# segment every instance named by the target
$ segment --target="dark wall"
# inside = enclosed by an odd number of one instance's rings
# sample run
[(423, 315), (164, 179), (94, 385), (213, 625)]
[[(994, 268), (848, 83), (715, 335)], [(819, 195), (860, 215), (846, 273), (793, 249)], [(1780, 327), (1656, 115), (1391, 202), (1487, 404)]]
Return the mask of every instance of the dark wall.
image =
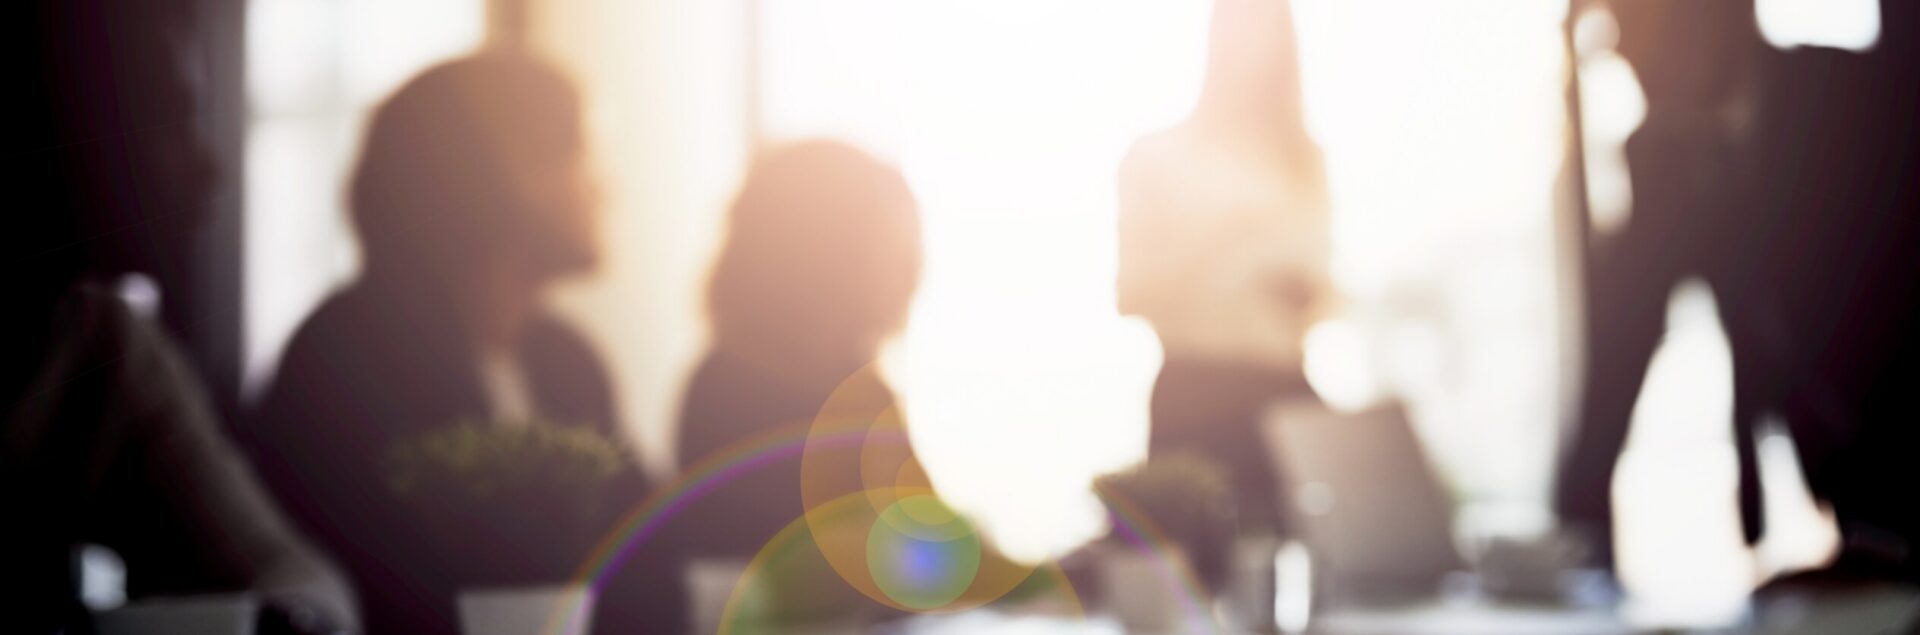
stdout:
[(231, 415), (237, 400), (242, 363), (243, 319), (244, 153), (248, 114), (245, 86), (245, 0), (197, 0), (208, 72), (207, 95), (202, 103), (209, 112), (201, 120), (220, 175), (214, 202), (203, 227), (178, 245), (177, 267), (160, 275), (164, 291), (163, 318), (200, 370), (219, 407)]

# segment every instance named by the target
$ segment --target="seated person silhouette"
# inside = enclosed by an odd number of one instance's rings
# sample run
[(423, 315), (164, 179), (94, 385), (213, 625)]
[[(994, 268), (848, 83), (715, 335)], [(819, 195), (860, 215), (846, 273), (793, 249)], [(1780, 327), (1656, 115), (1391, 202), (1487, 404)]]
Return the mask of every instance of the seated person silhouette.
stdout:
[[(802, 622), (881, 622), (930, 609), (897, 594), (908, 586), (942, 580), (941, 567), (894, 569), (877, 563), (919, 562), (877, 548), (876, 535), (916, 536), (907, 526), (972, 527), (971, 521), (945, 506), (913, 449), (896, 395), (875, 363), (887, 341), (904, 326), (921, 271), (921, 229), (916, 200), (899, 171), (846, 144), (808, 140), (771, 150), (755, 162), (729, 214), (727, 235), (710, 281), (708, 305), (715, 343), (692, 377), (682, 408), (677, 455), (681, 471), (696, 479), (719, 466), (753, 465), (752, 469), (724, 480), (689, 506), (674, 530), (690, 555), (709, 560), (759, 563), (733, 584), (734, 596), (760, 598), (725, 616), (724, 626), (783, 629)], [(950, 607), (977, 606), (998, 600), (1033, 569), (1002, 556), (987, 542), (963, 592), (931, 603)], [(880, 571), (917, 571), (909, 584)]]
[(155, 321), (139, 316), (107, 283), (130, 272), (154, 272), (202, 221), (219, 192), (215, 156), (193, 122), (206, 114), (189, 45), (202, 37), (193, 3), (160, 1), (111, 6), (94, 0), (9, 3), (0, 13), (0, 24), (21, 28), (0, 38), (0, 62), (23, 87), (0, 107), (10, 125), (1, 173), (12, 209), (0, 238), (7, 298), (0, 322), (0, 494), (7, 512), (0, 553), (0, 630), (18, 633), (93, 632), (80, 596), (79, 546), (91, 543), (111, 548), (125, 564), (125, 592), (135, 603), (150, 597), (254, 592), (272, 606), (296, 605), (309, 619), (296, 622), (260, 620), (262, 633), (331, 628), (348, 616), (328, 610), (327, 600), (345, 601), (345, 588), (287, 522), (226, 436), (199, 376)]
[[(328, 300), (298, 329), (248, 432), (257, 463), (304, 526), (343, 562), (357, 582), (367, 630), (374, 633), (453, 632), (455, 595), (471, 584), (460, 563), (433, 556), (434, 547), (464, 538), (432, 512), (399, 502), (388, 488), (386, 460), (396, 443), (462, 424), (585, 426), (611, 439), (620, 433), (609, 381), (600, 359), (582, 335), (541, 306), (542, 294), (557, 280), (593, 269), (598, 258), (596, 192), (587, 171), (579, 96), (570, 80), (546, 62), (515, 52), (486, 52), (431, 67), (377, 107), (351, 188), (351, 217), (365, 256), (363, 275)], [(594, 620), (596, 629), (677, 631), (677, 571), (645, 571), (644, 556), (604, 590)], [(640, 502), (644, 484), (621, 484), (612, 508)], [(476, 554), (480, 564), (505, 564), (513, 554)]]
[[(764, 435), (805, 434), (831, 396), (849, 396), (859, 416), (888, 418), (891, 427), (901, 428), (893, 394), (873, 364), (884, 342), (902, 327), (921, 271), (920, 228), (916, 203), (901, 174), (850, 146), (814, 140), (772, 151), (754, 165), (730, 213), (727, 237), (712, 274), (708, 302), (715, 343), (692, 378), (682, 407), (677, 448), (679, 466), (683, 471)], [(683, 524), (698, 537), (690, 547), (695, 554), (714, 557), (752, 557), (777, 532), (806, 512), (800, 485), (800, 459), (794, 456), (726, 484), (690, 509)], [(917, 466), (907, 448), (894, 441), (904, 463)], [(846, 466), (858, 468), (858, 448), (844, 456)]]

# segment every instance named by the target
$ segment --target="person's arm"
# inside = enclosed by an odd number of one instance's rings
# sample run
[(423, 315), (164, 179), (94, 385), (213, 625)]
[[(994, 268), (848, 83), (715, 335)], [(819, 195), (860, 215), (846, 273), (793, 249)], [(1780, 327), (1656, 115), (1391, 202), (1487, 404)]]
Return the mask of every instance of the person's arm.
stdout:
[(260, 593), (267, 602), (294, 604), (326, 614), (326, 620), (336, 622), (346, 615), (347, 592), (344, 583), (287, 523), (230, 441), (224, 436), (196, 377), (163, 334), (109, 297), (90, 299), (106, 316), (102, 323), (106, 344), (100, 352), (110, 360), (103, 427), (121, 432), (100, 520), (105, 533), (127, 562), (134, 592), (169, 593), (244, 590)]

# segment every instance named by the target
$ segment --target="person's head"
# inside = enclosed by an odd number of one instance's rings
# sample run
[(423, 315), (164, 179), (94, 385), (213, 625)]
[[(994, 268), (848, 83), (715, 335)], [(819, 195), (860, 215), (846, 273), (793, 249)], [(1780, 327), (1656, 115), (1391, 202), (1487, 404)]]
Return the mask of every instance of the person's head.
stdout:
[(512, 276), (532, 285), (597, 264), (597, 194), (586, 159), (580, 99), (572, 82), (552, 65), (520, 53), (486, 52), (438, 65), (413, 78), (379, 106), (370, 125), (351, 188), (351, 215), (362, 247), (368, 277), (445, 286), (498, 283), (497, 276)]
[(1279, 169), (1292, 187), (1318, 192), (1324, 189), (1324, 166), (1320, 151), (1307, 129), (1297, 33), (1290, 0), (1216, 0), (1213, 9), (1208, 66), (1201, 94), (1187, 125), (1198, 131), (1216, 148), (1234, 148), (1233, 152), (1253, 160), (1265, 160)]
[(1302, 111), (1300, 87), (1301, 76), (1295, 25), (1290, 0), (1215, 0), (1211, 22), (1207, 77), (1200, 105), (1204, 115), (1231, 119), (1242, 125), (1267, 122), (1290, 126), (1299, 123)]
[(212, 153), (203, 132), (212, 115), (205, 104), (207, 65), (198, 28), (197, 3), (180, 0), (123, 3), (98, 0), (8, 2), (3, 21), (13, 30), (1, 37), (11, 94), (5, 105), (7, 124), (4, 171), (13, 208), (4, 245), (13, 268), (43, 270), (52, 276), (70, 276), (78, 268), (110, 273), (161, 266), (205, 219), (218, 182)]
[(906, 182), (897, 170), (846, 144), (811, 140), (771, 151), (755, 162), (730, 213), (726, 238), (709, 285), (709, 312), (718, 344), (755, 355), (773, 363), (863, 363), (877, 353), (880, 343), (903, 326), (919, 277), (921, 259), (919, 210)]

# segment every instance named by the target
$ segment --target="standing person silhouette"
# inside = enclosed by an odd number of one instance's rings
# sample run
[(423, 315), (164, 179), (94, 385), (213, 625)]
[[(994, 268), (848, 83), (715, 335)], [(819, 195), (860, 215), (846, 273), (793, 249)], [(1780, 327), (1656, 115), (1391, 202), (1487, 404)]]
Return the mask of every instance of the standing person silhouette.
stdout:
[(1899, 485), (1914, 481), (1920, 429), (1911, 423), (1920, 409), (1913, 323), (1920, 317), (1920, 271), (1911, 256), (1920, 240), (1920, 202), (1916, 200), (1915, 111), (1920, 95), (1915, 49), (1920, 46), (1920, 10), (1901, 0), (1881, 2), (1882, 33), (1873, 50), (1860, 53), (1817, 47), (1774, 50), (1760, 37), (1751, 0), (1613, 0), (1609, 5), (1621, 27), (1620, 53), (1633, 65), (1647, 99), (1647, 119), (1626, 145), (1635, 197), (1633, 218), (1620, 234), (1593, 246), (1588, 277), (1590, 367), (1585, 380), (1581, 422), (1558, 477), (1556, 506), (1564, 521), (1593, 534), (1600, 566), (1611, 566), (1612, 478), (1651, 357), (1666, 329), (1662, 317), (1668, 292), (1682, 276), (1701, 276), (1712, 286), (1733, 357), (1733, 433), (1739, 468), (1739, 503), (1745, 540), (1753, 544), (1767, 532), (1754, 432), (1766, 413), (1781, 415), (1791, 433), (1811, 494), (1833, 507), (1841, 532), (1837, 572), (1920, 580), (1920, 514)]
[(1620, 0), (1609, 4), (1621, 30), (1618, 51), (1634, 68), (1647, 102), (1647, 118), (1625, 144), (1634, 197), (1632, 218), (1618, 235), (1596, 237), (1590, 247), (1587, 287), (1589, 369), (1583, 379), (1581, 420), (1559, 472), (1556, 507), (1564, 522), (1589, 538), (1600, 565), (1611, 565), (1612, 476), (1648, 366), (1664, 334), (1669, 293), (1686, 276), (1704, 277), (1715, 295), (1734, 362), (1734, 428), (1740, 467), (1740, 506), (1746, 540), (1755, 541), (1761, 532), (1757, 465), (1754, 456), (1753, 429), (1772, 390), (1768, 377), (1783, 344), (1768, 305), (1768, 284), (1748, 260), (1764, 219), (1739, 196), (1753, 165), (1746, 159), (1750, 135), (1740, 118), (1753, 107), (1752, 63), (1763, 47), (1749, 0), (1703, 0), (1695, 2)]
[(1781, 282), (1778, 296), (1792, 334), (1791, 364), (1784, 382), (1788, 387), (1787, 422), (1801, 453), (1812, 493), (1831, 504), (1842, 536), (1835, 570), (1856, 576), (1920, 581), (1920, 505), (1914, 505), (1911, 487), (1920, 477), (1920, 315), (1920, 171), (1920, 27), (1920, 4), (1905, 0), (1880, 1), (1880, 37), (1871, 50), (1857, 53), (1810, 47), (1776, 53), (1766, 65), (1760, 158), (1766, 162), (1757, 193), (1775, 220), (1764, 250), (1771, 277)]
[(1192, 114), (1177, 127), (1140, 139), (1125, 158), (1120, 175), (1119, 311), (1148, 320), (1162, 343), (1166, 360), (1152, 394), (1150, 452), (1195, 451), (1222, 463), (1231, 471), (1244, 528), (1285, 531), (1278, 475), (1259, 438), (1262, 412), (1274, 400), (1311, 395), (1302, 371), (1303, 335), (1328, 298), (1329, 210), (1322, 157), (1305, 129), (1298, 57), (1291, 4), (1283, 0), (1218, 0), (1214, 7), (1208, 68), (1201, 96)]

